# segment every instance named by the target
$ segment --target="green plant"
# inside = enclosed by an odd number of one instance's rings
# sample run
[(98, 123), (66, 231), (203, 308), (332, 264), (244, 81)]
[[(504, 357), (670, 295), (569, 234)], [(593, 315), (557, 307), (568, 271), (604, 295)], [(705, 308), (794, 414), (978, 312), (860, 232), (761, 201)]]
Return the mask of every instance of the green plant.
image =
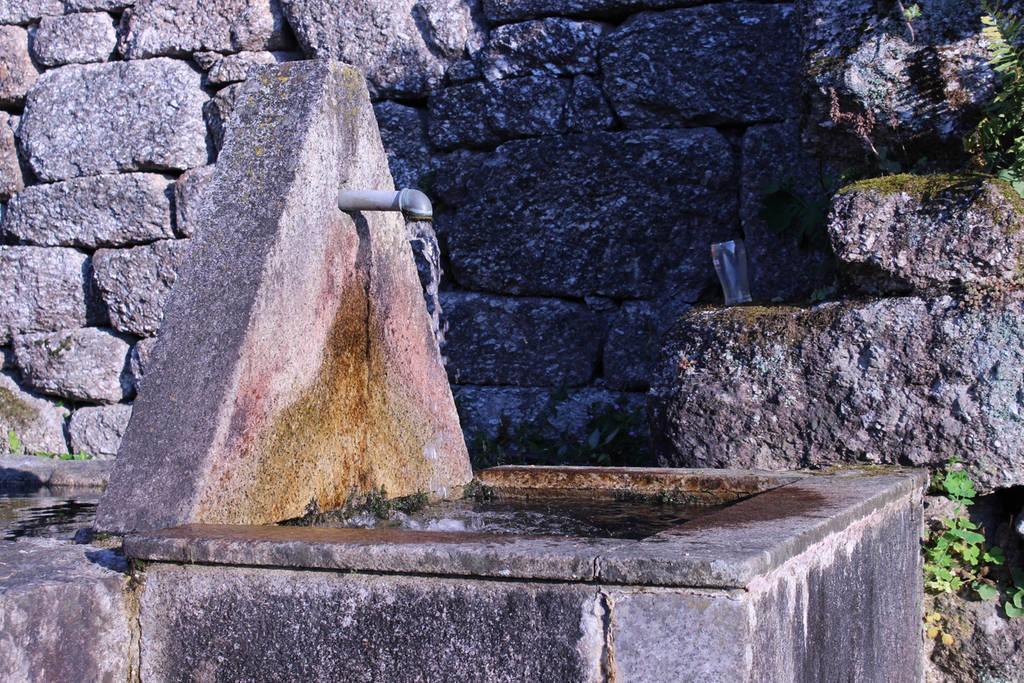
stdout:
[(834, 194), (843, 186), (863, 175), (859, 170), (848, 170), (838, 175), (822, 173), (811, 186), (798, 188), (796, 181), (791, 178), (778, 179), (768, 183), (761, 189), (759, 215), (772, 233), (792, 239), (801, 249), (820, 249), (829, 247), (829, 240), (826, 228), (828, 215)]
[(1004, 611), (1007, 617), (1012, 618), (1024, 618), (1024, 569), (1014, 568), (1011, 570), (1012, 580), (1012, 585), (1008, 588), (1007, 595), (1004, 604)]
[(21, 453), (23, 444), (17, 434), (13, 429), (9, 429), (7, 435), (8, 446), (11, 453)]
[(974, 503), (976, 491), (968, 473), (959, 467), (959, 463), (954, 458), (936, 478), (933, 487), (953, 503), (953, 515), (940, 521), (941, 528), (929, 534), (925, 546), (925, 587), (935, 593), (957, 593), (969, 586), (981, 599), (993, 599), (998, 596), (998, 589), (987, 575), (990, 566), (1002, 564), (1004, 560), (1002, 550), (996, 547), (985, 550), (986, 540), (979, 526), (968, 518), (967, 508)]
[(983, 169), (1010, 182), (1018, 193), (1024, 196), (1024, 47), (1024, 19), (1005, 11), (1000, 0), (980, 0), (985, 14), (982, 18), (983, 34), (989, 45), (990, 63), (999, 81), (998, 90), (977, 127), (965, 142), (968, 151)]

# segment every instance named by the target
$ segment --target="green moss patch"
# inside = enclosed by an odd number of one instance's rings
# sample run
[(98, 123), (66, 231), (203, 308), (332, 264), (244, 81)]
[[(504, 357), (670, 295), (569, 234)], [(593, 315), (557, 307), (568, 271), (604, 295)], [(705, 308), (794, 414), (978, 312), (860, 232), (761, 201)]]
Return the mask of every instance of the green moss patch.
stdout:
[(38, 417), (38, 412), (35, 407), (20, 399), (12, 392), (6, 388), (0, 387), (0, 419), (13, 424), (21, 426), (26, 425)]

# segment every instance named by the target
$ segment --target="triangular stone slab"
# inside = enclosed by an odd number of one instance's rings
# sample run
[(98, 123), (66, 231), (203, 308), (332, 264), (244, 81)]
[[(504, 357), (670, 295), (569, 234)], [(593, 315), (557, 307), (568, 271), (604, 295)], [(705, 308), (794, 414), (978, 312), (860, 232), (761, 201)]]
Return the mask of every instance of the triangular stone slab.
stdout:
[(96, 520), (99, 529), (120, 532), (195, 523), (260, 524), (301, 516), (312, 507), (327, 509), (340, 505), (353, 492), (383, 487), (394, 497), (422, 491), (441, 495), (471, 479), (471, 470), (448, 382), (432, 333), (401, 216), (394, 213), (343, 214), (337, 207), (338, 189), (387, 189), (393, 186), (364, 80), (356, 70), (337, 63), (319, 61), (286, 63), (261, 72), (245, 84), (209, 187), (202, 197), (197, 231), (168, 303), (159, 337)]

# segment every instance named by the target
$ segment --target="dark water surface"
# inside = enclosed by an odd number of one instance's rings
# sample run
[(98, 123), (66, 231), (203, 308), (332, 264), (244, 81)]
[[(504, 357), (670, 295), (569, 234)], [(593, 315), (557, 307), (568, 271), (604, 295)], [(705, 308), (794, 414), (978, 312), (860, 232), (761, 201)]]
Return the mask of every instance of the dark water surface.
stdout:
[(467, 500), (431, 504), (416, 512), (409, 514), (393, 511), (384, 520), (367, 511), (346, 516), (340, 513), (327, 513), (301, 523), (309, 526), (361, 528), (401, 528), (433, 531), (565, 536), (597, 538), (643, 539), (701, 516), (723, 509), (725, 505), (709, 506), (653, 503), (585, 498), (542, 498), (496, 500), (483, 502)]
[(97, 491), (87, 490), (69, 490), (58, 492), (42, 489), (31, 493), (0, 491), (0, 540), (12, 541), (22, 537), (40, 537), (62, 539), (71, 539), (77, 530), (91, 525), (94, 519), (96, 505), (101, 494)]

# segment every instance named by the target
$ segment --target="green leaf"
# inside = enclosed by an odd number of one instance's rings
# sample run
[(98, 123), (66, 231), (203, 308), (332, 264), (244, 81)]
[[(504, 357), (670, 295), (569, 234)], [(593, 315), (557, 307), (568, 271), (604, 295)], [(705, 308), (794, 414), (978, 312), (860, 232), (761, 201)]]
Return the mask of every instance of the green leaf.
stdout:
[(22, 453), (22, 442), (13, 429), (9, 429), (7, 436), (9, 449), (14, 454)]
[(978, 582), (973, 585), (973, 587), (980, 599), (984, 601), (990, 601), (996, 599), (999, 594), (999, 589), (990, 584)]
[(1018, 607), (1010, 603), (1005, 603), (1004, 608), (1005, 614), (1012, 619), (1024, 617), (1024, 607)]

